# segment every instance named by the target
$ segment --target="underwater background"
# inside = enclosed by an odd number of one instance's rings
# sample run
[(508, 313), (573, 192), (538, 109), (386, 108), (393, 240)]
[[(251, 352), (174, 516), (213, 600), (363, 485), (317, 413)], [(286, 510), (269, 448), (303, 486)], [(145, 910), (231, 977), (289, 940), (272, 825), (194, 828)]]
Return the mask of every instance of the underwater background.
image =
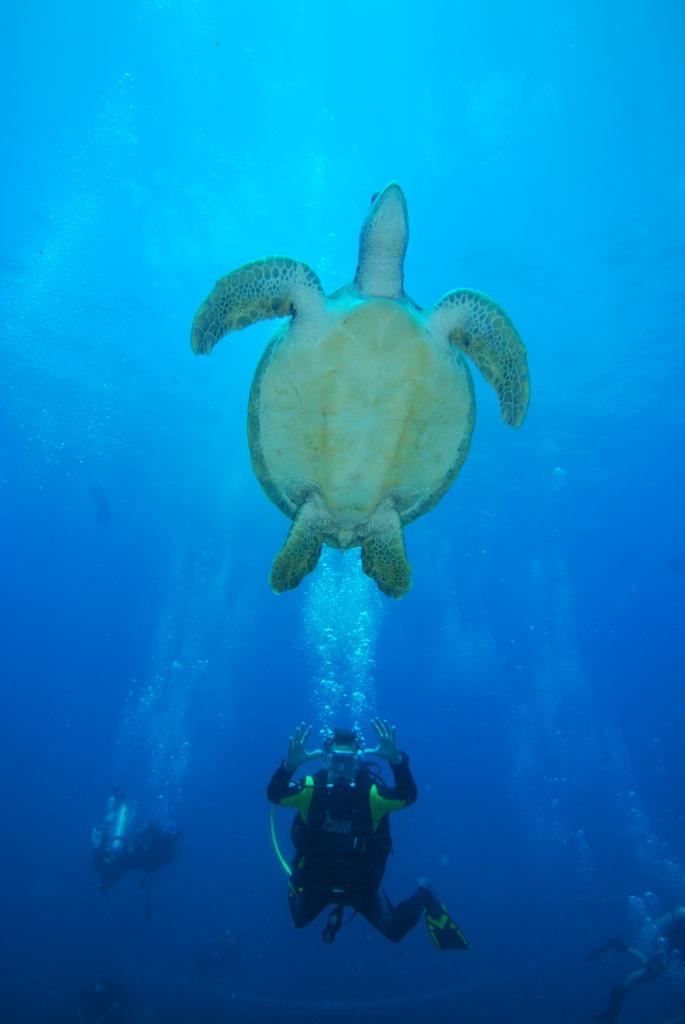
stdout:
[[(3, 842), (0, 1020), (35, 1022), (78, 1021), (78, 991), (98, 979), (114, 979), (130, 993), (137, 1022), (352, 1021), (579, 1022), (598, 1010), (630, 964), (618, 956), (587, 962), (583, 953), (616, 934), (637, 943), (653, 917), (685, 899), (683, 636), (685, 130), (684, 8), (676, 2), (479, 3), (227, 4), (187, 0), (51, 5), (29, 0), (4, 12), (0, 103), (3, 123), (0, 378)], [(328, 551), (298, 590), (276, 597), (266, 578), (290, 523), (265, 497), (251, 469), (244, 425), (251, 378), (274, 324), (265, 322), (224, 340), (209, 360), (192, 356), (190, 320), (215, 280), (239, 264), (276, 252), (307, 261), (331, 292), (355, 273), (359, 229), (372, 194), (394, 179), (407, 196), (411, 235), (405, 267), (406, 290), (423, 307), (456, 286), (482, 290), (504, 305), (527, 345), (532, 385), (531, 411), (519, 432), (502, 425), (494, 393), (474, 371), (478, 416), (470, 457), (443, 502), (405, 531), (414, 587), (399, 603), (383, 597), (360, 569), (359, 551)], [(397, 901), (426, 874), (472, 942), (468, 953), (438, 953), (421, 926), (393, 947), (358, 916), (327, 947), (319, 921), (298, 932), (290, 924), (284, 876), (272, 849), (265, 789), (296, 723), (360, 725), (369, 744), (376, 713), (394, 722), (419, 786), (419, 803), (392, 819), (394, 846), (384, 884)], [(178, 823), (182, 856), (153, 879), (151, 916), (135, 875), (101, 895), (91, 860), (91, 837), (115, 785), (135, 800), (140, 814)], [(685, 995), (685, 975), (675, 970), (627, 999), (622, 1021), (655, 1023), (674, 1014)], [(231, 928), (240, 956), (224, 977), (206, 979), (189, 969), (189, 958), (214, 932)], [(276, 829), (287, 854), (289, 812), (277, 812)]]

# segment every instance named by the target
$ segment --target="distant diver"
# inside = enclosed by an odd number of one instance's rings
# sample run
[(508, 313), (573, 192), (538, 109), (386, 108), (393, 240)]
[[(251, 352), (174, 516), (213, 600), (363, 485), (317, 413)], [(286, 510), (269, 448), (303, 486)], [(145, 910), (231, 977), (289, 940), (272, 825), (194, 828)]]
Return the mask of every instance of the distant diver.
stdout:
[(411, 587), (411, 571), (404, 545), (403, 528), (432, 509), (449, 489), (466, 460), (475, 423), (475, 394), (467, 357), (497, 393), (502, 420), (513, 428), (522, 425), (530, 399), (526, 349), (507, 313), (489, 297), (467, 288), (449, 292), (430, 308), (422, 309), (404, 291), (404, 260), (409, 238), (407, 204), (399, 184), (392, 182), (373, 196), (360, 233), (358, 263), (354, 279), (328, 296), (312, 268), (291, 258), (274, 256), (248, 263), (221, 278), (197, 311), (190, 331), (193, 352), (207, 355), (225, 335), (264, 320), (285, 318), (262, 355), (251, 386), (247, 429), (253, 469), (265, 493), (294, 524), (273, 563), (268, 583), (278, 593), (294, 588), (316, 567), (324, 544), (342, 550), (360, 546), (362, 569), (386, 595), (400, 599)]
[(593, 1020), (607, 1024), (617, 1020), (625, 995), (639, 985), (652, 981), (666, 972), (671, 966), (685, 966), (685, 905), (679, 905), (650, 924), (657, 938), (657, 950), (649, 955), (636, 947), (631, 947), (619, 938), (613, 938), (598, 948), (586, 953), (586, 959), (591, 960), (611, 950), (625, 953), (639, 962), (640, 966), (613, 988), (607, 1005), (602, 1011), (593, 1016)]
[(116, 982), (103, 980), (96, 980), (95, 982), (84, 987), (79, 991), (78, 1010), (78, 1018), (79, 1024), (129, 1024), (133, 1021), (131, 1000), (123, 986)]
[[(274, 804), (297, 810), (291, 831), (295, 852), (291, 865), (284, 864), (289, 875), (288, 898), (293, 922), (298, 929), (312, 922), (326, 906), (333, 905), (321, 937), (330, 944), (342, 925), (345, 906), (365, 917), (385, 938), (398, 943), (417, 923), (423, 913), (429, 935), (439, 950), (468, 949), (468, 941), (438, 898), (426, 884), (421, 882), (412, 896), (393, 907), (381, 885), (392, 844), (388, 815), (413, 803), (417, 797), (417, 788), (409, 767), (408, 755), (397, 748), (394, 727), (378, 718), (371, 722), (379, 740), (375, 749), (365, 751), (355, 730), (337, 728), (321, 749), (309, 751), (305, 747), (312, 728), (301, 724), (290, 739), (287, 755), (268, 785), (267, 798)], [(394, 785), (384, 783), (379, 767), (361, 760), (366, 753), (385, 759), (393, 771)], [(324, 757), (324, 769), (293, 782), (293, 772), (307, 761)]]
[(234, 931), (230, 928), (222, 928), (200, 944), (195, 950), (181, 958), (181, 962), (187, 964), (195, 975), (213, 982), (219, 982), (238, 973), (240, 966), (240, 940)]
[(94, 867), (99, 874), (102, 892), (107, 890), (127, 873), (138, 870), (143, 873), (143, 884), (148, 884), (152, 875), (164, 865), (174, 862), (180, 854), (180, 833), (173, 822), (168, 822), (163, 825), (155, 821), (148, 821), (139, 828), (134, 827), (135, 816), (128, 800), (116, 789), (109, 798), (105, 819), (101, 828), (94, 828), (92, 834)]

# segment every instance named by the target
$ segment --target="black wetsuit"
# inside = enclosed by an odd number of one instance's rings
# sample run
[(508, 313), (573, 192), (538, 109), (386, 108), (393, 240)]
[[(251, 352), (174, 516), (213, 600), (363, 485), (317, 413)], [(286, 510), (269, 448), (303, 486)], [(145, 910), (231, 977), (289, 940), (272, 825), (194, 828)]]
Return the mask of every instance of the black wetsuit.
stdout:
[(166, 831), (157, 822), (151, 822), (136, 833), (128, 844), (117, 850), (113, 850), (110, 837), (107, 833), (93, 851), (93, 862), (100, 876), (102, 890), (107, 889), (130, 871), (141, 870), (147, 876), (159, 869), (162, 865), (171, 863), (179, 856), (179, 833)]
[[(642, 962), (642, 966), (613, 988), (607, 1006), (592, 1018), (600, 1022), (614, 1022), (617, 1018), (624, 998), (636, 985), (656, 979), (667, 971), (676, 962), (685, 963), (685, 906), (679, 906), (653, 923), (655, 937), (660, 936), (663, 941), (662, 948), (645, 959), (641, 954), (637, 954)], [(606, 949), (615, 948), (636, 955), (630, 948), (616, 938), (596, 952), (602, 952)]]
[(111, 846), (106, 839), (93, 849), (93, 863), (100, 877), (101, 887), (103, 891), (111, 886), (136, 866), (131, 864), (130, 857), (126, 849), (113, 851)]
[(271, 802), (296, 809), (298, 813), (293, 823), (292, 836), (295, 849), (289, 886), (289, 904), (295, 927), (308, 925), (328, 904), (353, 907), (390, 941), (399, 942), (418, 921), (431, 895), (420, 886), (412, 896), (394, 908), (380, 886), (392, 844), (387, 815), (416, 801), (417, 791), (406, 754), (402, 754), (400, 763), (392, 766), (395, 784), (391, 787), (362, 767), (353, 786), (344, 781), (329, 785), (326, 769), (292, 783), (292, 774), (282, 764), (272, 777), (267, 790), (267, 797)]
[(134, 837), (130, 851), (130, 865), (134, 868), (138, 868), (148, 875), (156, 871), (163, 865), (173, 863), (179, 855), (179, 834), (162, 828), (157, 822), (151, 822), (138, 832)]

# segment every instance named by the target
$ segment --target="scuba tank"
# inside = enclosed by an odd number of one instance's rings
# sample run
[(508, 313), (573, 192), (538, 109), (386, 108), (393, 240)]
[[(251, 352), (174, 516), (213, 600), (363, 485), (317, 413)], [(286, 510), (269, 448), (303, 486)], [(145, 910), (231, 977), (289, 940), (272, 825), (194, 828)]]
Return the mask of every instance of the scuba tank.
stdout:
[(130, 825), (131, 815), (127, 804), (124, 799), (112, 795), (109, 802), (107, 820), (110, 826), (108, 852), (111, 857), (118, 857), (123, 850)]

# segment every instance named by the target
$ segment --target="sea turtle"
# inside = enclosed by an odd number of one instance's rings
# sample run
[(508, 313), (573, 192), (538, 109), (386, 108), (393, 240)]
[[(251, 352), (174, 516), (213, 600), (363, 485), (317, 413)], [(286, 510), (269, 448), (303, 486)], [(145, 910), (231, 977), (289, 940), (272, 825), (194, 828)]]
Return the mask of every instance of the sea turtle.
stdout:
[(323, 543), (342, 550), (361, 545), (362, 567), (384, 593), (398, 599), (410, 588), (411, 574), (401, 529), (433, 507), (448, 490), (467, 457), (475, 419), (474, 386), (462, 353), (467, 353), (497, 392), (503, 421), (517, 428), (524, 419), (530, 395), (525, 347), (507, 315), (492, 299), (469, 289), (450, 291), (433, 308), (422, 310), (403, 290), (403, 263), (408, 241), (407, 205), (401, 188), (394, 181), (374, 196), (360, 232), (358, 264), (353, 282), (326, 296), (314, 270), (292, 258), (274, 256), (248, 263), (220, 279), (193, 319), (191, 342), (194, 353), (209, 353), (224, 335), (265, 319), (288, 318), (271, 339), (259, 363), (251, 388), (247, 427), (253, 469), (266, 494), (294, 523), (273, 564), (268, 582), (277, 593), (296, 587), (317, 564)]

